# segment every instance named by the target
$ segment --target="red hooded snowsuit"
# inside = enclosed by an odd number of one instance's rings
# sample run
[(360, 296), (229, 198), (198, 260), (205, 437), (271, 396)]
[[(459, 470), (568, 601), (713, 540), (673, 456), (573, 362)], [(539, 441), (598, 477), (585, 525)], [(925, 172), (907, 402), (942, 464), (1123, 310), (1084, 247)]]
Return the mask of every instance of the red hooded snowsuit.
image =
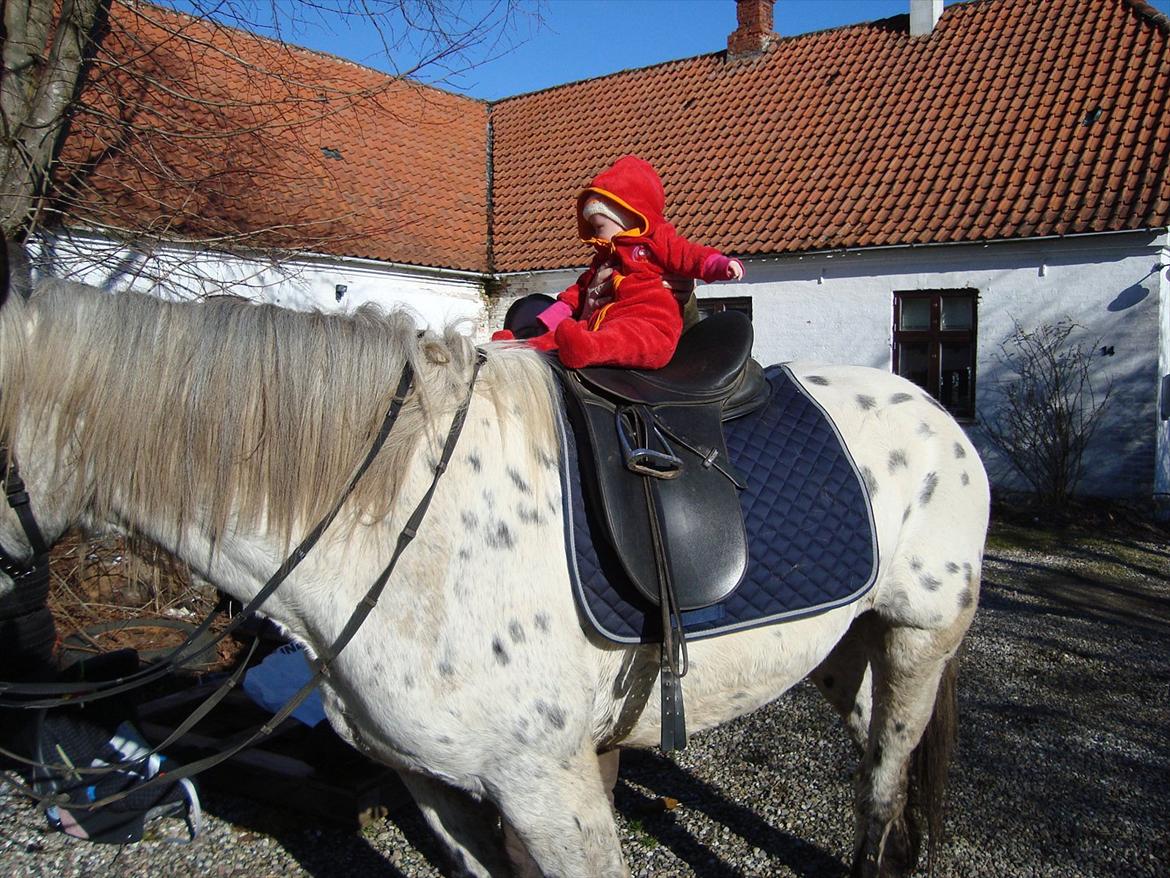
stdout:
[[(727, 261), (717, 250), (686, 241), (663, 216), (665, 200), (662, 182), (651, 164), (630, 154), (617, 160), (611, 167), (599, 174), (577, 198), (578, 231), (581, 239), (595, 246), (596, 254), (587, 271), (557, 297), (572, 309), (572, 319), (565, 319), (553, 330), (528, 341), (541, 350), (557, 350), (562, 363), (571, 368), (599, 365), (654, 369), (664, 366), (673, 355), (683, 328), (682, 305), (662, 282), (664, 273), (708, 280), (724, 279)], [(586, 199), (600, 195), (640, 218), (640, 223), (613, 236), (610, 242), (595, 238), (591, 226), (581, 215)], [(592, 313), (587, 313), (587, 291), (598, 272), (607, 265), (613, 266), (613, 300)]]

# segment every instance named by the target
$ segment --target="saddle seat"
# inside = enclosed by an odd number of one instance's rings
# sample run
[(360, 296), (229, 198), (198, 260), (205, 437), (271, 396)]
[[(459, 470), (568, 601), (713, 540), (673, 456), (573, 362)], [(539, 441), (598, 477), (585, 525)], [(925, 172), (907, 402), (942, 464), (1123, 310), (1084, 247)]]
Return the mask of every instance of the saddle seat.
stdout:
[(600, 391), (632, 403), (650, 405), (702, 405), (721, 402), (724, 421), (750, 413), (765, 402), (768, 390), (762, 367), (750, 357), (753, 340), (753, 329), (750, 320), (738, 312), (722, 312), (701, 321), (684, 333), (670, 362), (659, 370), (642, 370), (605, 367), (589, 367), (580, 371), (588, 384)]

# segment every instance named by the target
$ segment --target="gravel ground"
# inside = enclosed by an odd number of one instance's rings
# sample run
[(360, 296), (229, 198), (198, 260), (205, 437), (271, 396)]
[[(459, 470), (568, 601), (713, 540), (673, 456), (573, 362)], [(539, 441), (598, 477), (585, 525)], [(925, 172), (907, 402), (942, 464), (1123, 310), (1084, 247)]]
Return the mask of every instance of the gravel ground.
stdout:
[[(1170, 549), (1148, 530), (1142, 540), (1081, 538), (1062, 544), (1031, 531), (1007, 528), (989, 546), (981, 608), (967, 642), (960, 679), (962, 722), (960, 751), (952, 772), (947, 841), (940, 854), (939, 876), (1170, 876)], [(693, 739), (688, 750), (669, 759), (654, 752), (626, 753), (616, 795), (624, 851), (634, 876), (842, 876), (849, 852), (851, 752), (833, 715), (810, 684), (801, 686), (768, 708)], [(0, 792), (0, 875), (41, 876), (439, 876), (439, 854), (416, 812), (407, 807), (361, 832), (343, 832), (237, 798), (205, 793), (206, 829), (193, 846), (148, 841), (120, 849), (85, 843), (48, 831), (43, 818), (21, 797)], [(663, 807), (664, 796), (679, 801), (671, 811)]]

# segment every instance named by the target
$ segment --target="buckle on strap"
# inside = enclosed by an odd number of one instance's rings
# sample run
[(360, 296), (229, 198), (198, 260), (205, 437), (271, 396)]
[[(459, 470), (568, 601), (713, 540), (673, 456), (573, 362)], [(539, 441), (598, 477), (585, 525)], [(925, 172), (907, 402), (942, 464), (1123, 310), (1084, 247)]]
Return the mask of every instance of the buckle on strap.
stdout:
[[(677, 478), (681, 474), (683, 462), (675, 453), (653, 420), (652, 416), (644, 406), (619, 406), (615, 413), (616, 428), (625, 467), (637, 474), (665, 480)], [(636, 422), (633, 429), (627, 422), (628, 415)], [(649, 447), (655, 441), (662, 450)]]

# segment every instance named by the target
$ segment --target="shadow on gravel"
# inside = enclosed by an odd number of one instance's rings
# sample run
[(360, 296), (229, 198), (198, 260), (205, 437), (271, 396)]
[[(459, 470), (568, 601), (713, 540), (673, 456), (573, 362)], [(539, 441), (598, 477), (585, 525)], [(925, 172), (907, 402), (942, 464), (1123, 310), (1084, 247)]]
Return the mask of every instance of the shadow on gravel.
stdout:
[(817, 846), (770, 825), (746, 806), (729, 800), (717, 790), (670, 760), (652, 751), (629, 750), (622, 753), (621, 779), (615, 790), (615, 807), (628, 821), (636, 821), (647, 835), (668, 848), (703, 878), (739, 878), (741, 872), (719, 859), (717, 852), (680, 825), (674, 813), (663, 808), (658, 800), (652, 799), (630, 786), (628, 781), (677, 799), (692, 811), (701, 811), (716, 824), (725, 826), (749, 844), (788, 867), (804, 878), (838, 878), (846, 873), (846, 866)]
[[(205, 810), (234, 824), (239, 828), (269, 836), (289, 854), (308, 875), (318, 878), (413, 878), (410, 874), (397, 869), (384, 853), (372, 845), (359, 833), (351, 829), (342, 829), (315, 822), (313, 817), (275, 809), (263, 812), (249, 808), (236, 813), (237, 809), (212, 795), (205, 798)], [(442, 872), (444, 856), (415, 806), (408, 804), (394, 810), (388, 818), (400, 829), (408, 842), (438, 871)]]
[(1170, 632), (1170, 601), (1135, 588), (1104, 582), (1060, 568), (1040, 563), (1011, 560), (989, 553), (986, 561), (998, 568), (993, 579), (985, 570), (985, 589), (980, 599), (980, 607), (1006, 609), (1011, 600), (1007, 593), (1012, 589), (999, 580), (1005, 579), (1027, 584), (1030, 593), (1053, 602), (1052, 611), (1071, 618), (1082, 619), (1088, 617), (1111, 623), (1120, 623), (1162, 633)]

